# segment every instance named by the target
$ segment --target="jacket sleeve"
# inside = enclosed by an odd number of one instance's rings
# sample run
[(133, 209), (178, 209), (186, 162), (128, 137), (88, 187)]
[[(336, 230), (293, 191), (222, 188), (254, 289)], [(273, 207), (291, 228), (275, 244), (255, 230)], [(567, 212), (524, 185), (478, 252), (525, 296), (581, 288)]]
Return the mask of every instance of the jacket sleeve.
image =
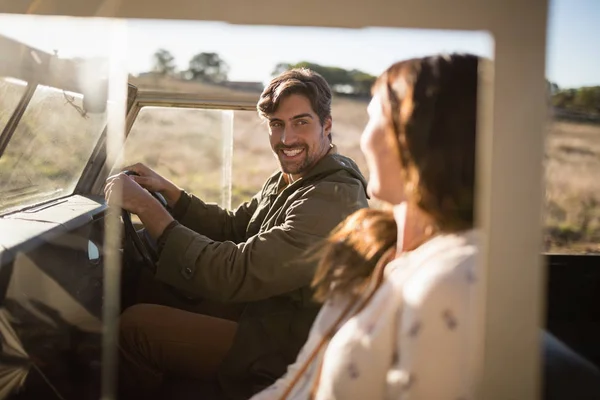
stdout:
[(179, 222), (188, 228), (196, 232), (204, 235), (216, 241), (223, 241), (227, 240), (238, 243), (245, 239), (247, 226), (258, 205), (261, 196), (260, 192), (249, 201), (241, 204), (235, 211), (225, 210), (216, 204), (206, 203), (193, 195), (183, 192), (180, 199), (174, 207), (172, 213), (174, 218)]
[(252, 237), (245, 242), (237, 244), (231, 241), (219, 241), (197, 233), (185, 226), (177, 226), (171, 232), (161, 253), (156, 277), (166, 283), (188, 292), (211, 300), (232, 302), (255, 301), (286, 293), (308, 285), (313, 278), (315, 263), (306, 261), (305, 253), (311, 246), (327, 236), (334, 227), (353, 211), (366, 206), (366, 198), (361, 184), (357, 181), (356, 185), (322, 182), (307, 190), (287, 208), (284, 223)]

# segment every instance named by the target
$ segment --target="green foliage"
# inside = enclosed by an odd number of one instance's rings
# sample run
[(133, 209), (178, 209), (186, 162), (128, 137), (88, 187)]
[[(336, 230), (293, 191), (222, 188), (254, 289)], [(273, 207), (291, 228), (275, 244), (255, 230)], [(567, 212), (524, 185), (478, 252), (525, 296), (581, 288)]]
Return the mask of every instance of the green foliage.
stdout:
[(273, 77), (277, 76), (286, 71), (290, 69), (292, 69), (292, 64), (286, 63), (278, 63), (271, 74)]
[(569, 89), (567, 90), (563, 90), (555, 94), (552, 98), (552, 104), (557, 107), (562, 108), (569, 108), (573, 103), (573, 98), (574, 100), (576, 89)]
[(199, 80), (207, 82), (218, 83), (226, 81), (229, 68), (228, 64), (216, 53), (207, 53), (203, 52), (195, 55), (189, 62), (188, 70), (186, 72), (188, 80)]
[(303, 61), (295, 64), (285, 63), (278, 63), (271, 75), (275, 76), (287, 70), (294, 68), (308, 68), (322, 75), (336, 93), (358, 96), (368, 96), (370, 93), (370, 89), (376, 78), (369, 74), (359, 70), (347, 70), (343, 68), (330, 66), (326, 66), (306, 61)]
[(172, 54), (167, 50), (163, 49), (159, 49), (154, 53), (153, 58), (153, 72), (157, 73), (164, 76), (172, 76), (175, 71), (175, 60)]
[(580, 88), (576, 91), (575, 96), (573, 100), (575, 107), (582, 110), (591, 112), (600, 113), (600, 85), (595, 87), (584, 87)]
[(370, 95), (371, 89), (376, 79), (376, 77), (358, 70), (351, 70), (350, 75), (354, 83), (355, 87), (355, 93), (362, 96), (363, 95), (367, 96)]
[(594, 86), (592, 87), (584, 87), (573, 89), (558, 90), (552, 97), (552, 104), (556, 107), (575, 112), (576, 112), (600, 115), (600, 86)]

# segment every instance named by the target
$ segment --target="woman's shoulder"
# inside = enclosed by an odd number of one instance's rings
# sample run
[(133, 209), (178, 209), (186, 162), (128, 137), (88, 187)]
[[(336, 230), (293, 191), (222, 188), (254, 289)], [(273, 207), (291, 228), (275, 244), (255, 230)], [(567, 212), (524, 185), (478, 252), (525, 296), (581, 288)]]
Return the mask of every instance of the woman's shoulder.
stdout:
[(401, 285), (405, 300), (418, 301), (433, 297), (437, 298), (452, 297), (468, 295), (470, 288), (477, 282), (476, 265), (479, 247), (479, 239), (476, 231), (468, 231), (464, 233), (438, 236), (407, 255), (391, 262), (388, 268), (388, 279)]

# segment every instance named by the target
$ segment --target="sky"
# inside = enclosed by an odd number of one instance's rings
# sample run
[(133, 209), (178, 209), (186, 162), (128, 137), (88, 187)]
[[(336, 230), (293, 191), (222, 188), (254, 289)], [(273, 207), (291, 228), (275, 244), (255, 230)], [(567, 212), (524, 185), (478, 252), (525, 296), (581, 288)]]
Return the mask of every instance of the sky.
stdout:
[[(493, 58), (493, 38), (485, 32), (442, 31), (374, 28), (358, 29), (310, 28), (230, 25), (219, 22), (131, 20), (125, 22), (126, 64), (130, 73), (135, 74), (151, 69), (152, 53), (159, 48), (165, 48), (173, 54), (180, 69), (186, 69), (190, 57), (201, 52), (217, 52), (230, 66), (229, 80), (267, 81), (276, 63), (306, 61), (352, 69), (358, 69), (377, 75), (394, 62), (406, 58), (442, 52), (469, 52)], [(550, 0), (548, 27), (547, 77), (561, 87), (600, 85), (600, 0)], [(0, 34), (14, 38), (45, 51), (58, 50), (59, 57), (106, 55), (110, 50), (106, 20), (82, 20), (70, 18), (0, 16)]]

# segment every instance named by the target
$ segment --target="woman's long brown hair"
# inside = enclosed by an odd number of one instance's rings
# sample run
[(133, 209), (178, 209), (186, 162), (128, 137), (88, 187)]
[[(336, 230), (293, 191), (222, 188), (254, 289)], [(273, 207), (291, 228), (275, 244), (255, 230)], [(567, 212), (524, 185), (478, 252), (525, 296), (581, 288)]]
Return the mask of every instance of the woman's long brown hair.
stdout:
[(474, 221), (475, 159), (478, 73), (479, 57), (467, 54), (454, 54), (406, 60), (395, 64), (378, 77), (373, 87), (373, 95), (379, 97), (383, 106), (383, 113), (387, 124), (386, 128), (391, 142), (397, 145), (403, 170), (399, 182), (412, 189), (406, 193), (409, 201), (431, 216), (442, 232), (455, 232), (472, 228)]
[[(441, 232), (454, 232), (473, 228), (476, 120), (478, 69), (478, 56), (454, 54), (406, 60), (395, 64), (379, 76), (373, 87), (373, 94), (380, 97), (391, 145), (397, 146), (403, 170), (397, 181), (414, 189), (406, 192), (409, 201), (431, 217)], [(315, 254), (319, 261), (313, 284), (316, 300), (323, 301), (336, 294), (351, 296), (359, 295), (378, 261), (389, 248), (396, 246), (397, 228), (392, 212), (383, 210), (365, 209), (352, 214), (336, 228)]]
[(382, 256), (390, 249), (396, 247), (397, 227), (392, 211), (373, 209), (362, 209), (352, 214), (339, 224), (317, 250), (314, 255), (319, 261), (312, 284), (315, 291), (315, 299), (322, 302), (337, 294), (354, 297), (361, 294), (365, 285)]

